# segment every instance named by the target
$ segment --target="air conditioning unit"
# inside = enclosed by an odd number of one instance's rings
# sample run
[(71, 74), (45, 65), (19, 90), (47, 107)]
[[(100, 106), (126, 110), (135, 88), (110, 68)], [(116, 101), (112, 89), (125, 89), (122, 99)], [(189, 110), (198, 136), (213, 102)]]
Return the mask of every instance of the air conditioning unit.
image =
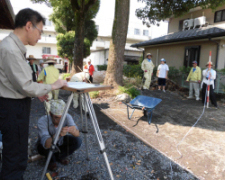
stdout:
[(186, 29), (188, 30), (194, 26), (194, 20), (192, 19), (186, 19), (188, 20), (184, 20), (183, 23), (183, 30), (187, 30)]
[(194, 21), (194, 28), (199, 27), (201, 27), (206, 24), (206, 17), (204, 16), (200, 16), (202, 17), (195, 18)]

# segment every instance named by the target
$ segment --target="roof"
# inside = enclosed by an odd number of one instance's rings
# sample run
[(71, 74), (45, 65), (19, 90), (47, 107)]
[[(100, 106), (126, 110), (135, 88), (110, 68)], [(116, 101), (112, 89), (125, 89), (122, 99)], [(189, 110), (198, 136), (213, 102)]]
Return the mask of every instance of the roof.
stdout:
[(14, 20), (15, 16), (13, 10), (13, 9), (9, 0), (0, 0), (0, 18), (1, 16), (0, 21), (0, 29), (14, 29)]
[(196, 29), (186, 30), (188, 31), (182, 31), (156, 38), (147, 41), (139, 42), (141, 43), (132, 44), (131, 47), (142, 47), (146, 46), (162, 44), (176, 42), (186, 41), (202, 39), (216, 37), (225, 36), (225, 29), (216, 27), (212, 27), (208, 26), (209, 27), (204, 27)]

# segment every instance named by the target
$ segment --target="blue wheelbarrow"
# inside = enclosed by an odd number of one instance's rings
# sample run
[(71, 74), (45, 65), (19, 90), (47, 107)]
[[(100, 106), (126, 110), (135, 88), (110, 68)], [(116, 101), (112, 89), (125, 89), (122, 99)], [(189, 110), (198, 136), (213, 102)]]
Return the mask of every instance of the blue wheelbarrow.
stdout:
[[(151, 124), (152, 115), (153, 111), (158, 104), (162, 101), (162, 99), (146, 96), (140, 95), (138, 96), (132, 100), (131, 100), (129, 104), (123, 102), (127, 107), (127, 111), (128, 119), (131, 119), (133, 114), (136, 109), (142, 110), (144, 111), (144, 115), (147, 116), (148, 123)], [(133, 110), (130, 116), (129, 114), (129, 108), (133, 109)]]

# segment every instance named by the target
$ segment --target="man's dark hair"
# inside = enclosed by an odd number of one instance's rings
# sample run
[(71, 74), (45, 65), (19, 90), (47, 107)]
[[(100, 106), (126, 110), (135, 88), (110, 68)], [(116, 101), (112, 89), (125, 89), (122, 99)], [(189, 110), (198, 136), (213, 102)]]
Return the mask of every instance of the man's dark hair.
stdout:
[(42, 21), (45, 26), (45, 19), (40, 13), (29, 8), (25, 8), (25, 9), (20, 10), (16, 16), (15, 19), (15, 26), (13, 27), (17, 28), (21, 28), (26, 25), (27, 22), (30, 21), (31, 21), (32, 24), (35, 25), (40, 22)]

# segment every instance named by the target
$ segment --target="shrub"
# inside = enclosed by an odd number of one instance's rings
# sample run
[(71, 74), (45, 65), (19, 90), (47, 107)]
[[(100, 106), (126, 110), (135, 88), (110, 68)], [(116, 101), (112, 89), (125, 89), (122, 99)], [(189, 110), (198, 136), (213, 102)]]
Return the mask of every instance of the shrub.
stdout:
[(137, 65), (124, 65), (123, 70), (123, 74), (127, 77), (139, 77), (137, 76), (143, 77), (143, 72), (141, 68), (141, 65), (139, 64)]
[(66, 73), (64, 74), (63, 75), (63, 80), (66, 80), (67, 77), (70, 77), (70, 73)]
[(102, 71), (105, 70), (106, 72), (107, 68), (107, 65), (97, 65), (98, 71)]
[(139, 95), (140, 95), (140, 91), (139, 91), (134, 87), (127, 88), (123, 86), (119, 86), (118, 88), (119, 92), (118, 94), (126, 93), (132, 97), (130, 98), (134, 98)]
[(169, 79), (175, 79), (180, 75), (180, 71), (174, 67), (172, 66), (173, 67), (169, 67), (169, 70), (168, 75)]
[(140, 91), (139, 91), (135, 88), (133, 87), (128, 89), (124, 92), (130, 95), (132, 99), (139, 95), (140, 95)]
[(89, 92), (90, 98), (93, 99), (99, 97), (99, 91), (91, 91), (93, 92)]
[(188, 66), (188, 67), (183, 66), (179, 68), (179, 71), (184, 74), (189, 74), (190, 71), (192, 67)]

